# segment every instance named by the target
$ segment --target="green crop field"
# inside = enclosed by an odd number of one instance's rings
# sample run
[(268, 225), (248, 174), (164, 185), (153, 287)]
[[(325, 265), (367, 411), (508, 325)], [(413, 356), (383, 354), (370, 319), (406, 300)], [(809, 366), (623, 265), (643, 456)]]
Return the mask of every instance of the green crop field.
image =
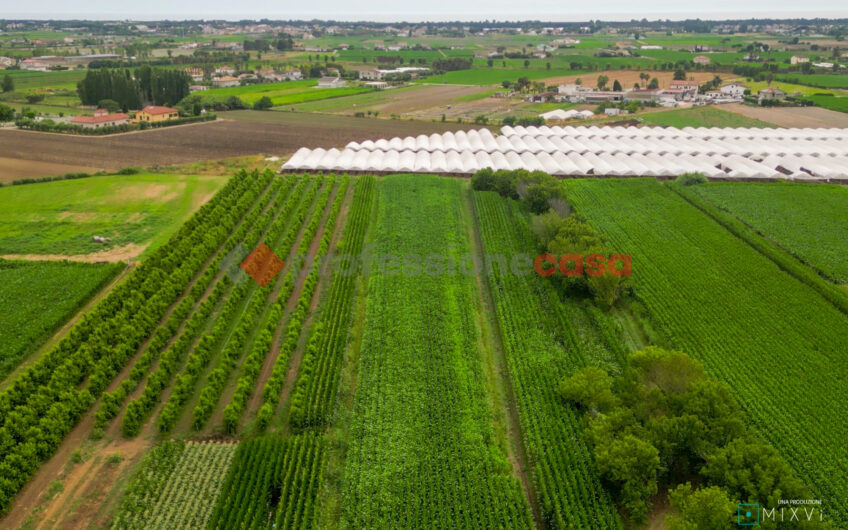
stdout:
[(848, 97), (819, 96), (813, 95), (815, 96), (807, 96), (805, 99), (812, 102), (817, 106), (831, 110), (848, 113)]
[[(167, 239), (191, 213), (212, 196), (227, 181), (226, 177), (145, 174), (94, 177), (0, 188), (0, 207), (4, 212), (0, 224), (0, 255), (19, 254), (79, 255), (109, 250), (130, 245), (145, 247), (152, 250)], [(111, 242), (97, 243), (91, 239), (96, 235), (111, 238)]]
[(704, 106), (685, 109), (666, 110), (638, 115), (638, 119), (648, 125), (668, 126), (680, 128), (689, 127), (775, 127), (772, 124), (718, 108), (714, 106)]
[(64, 262), (32, 262), (0, 260), (0, 335), (3, 339), (0, 343), (0, 379), (4, 378), (16, 365), (34, 351), (123, 268), (122, 264), (97, 265), (93, 264)]
[[(600, 329), (607, 329), (613, 325), (596, 311), (596, 320), (576, 303), (565, 303), (558, 298), (554, 284), (527, 269), (522, 276), (497, 265), (488, 275), (508, 365), (515, 390), (525, 447), (531, 462), (543, 518), (553, 528), (615, 528), (620, 525), (610, 498), (599, 482), (582, 435), (579, 416), (569, 409), (564, 409), (556, 392), (557, 381), (583, 366), (588, 365), (615, 368), (617, 343), (607, 344), (601, 338)], [(511, 256), (533, 252), (535, 245), (529, 227), (529, 218), (515, 203), (490, 192), (474, 192), (476, 220), (486, 255)]]
[(734, 236), (667, 187), (654, 180), (570, 180), (564, 186), (577, 211), (586, 217), (608, 240), (618, 253), (632, 253), (635, 296), (642, 302), (663, 344), (689, 352), (702, 361), (708, 372), (729, 384), (755, 429), (778, 450), (820, 499), (828, 499), (833, 520), (845, 526), (848, 448), (841, 441), (846, 435), (841, 419), (848, 411), (845, 388), (841, 381), (848, 375), (844, 349), (848, 341), (848, 318), (814, 290), (778, 268), (776, 264)]
[(76, 83), (84, 78), (87, 70), (81, 69), (79, 70), (71, 70), (48, 72), (36, 72), (25, 70), (6, 70), (2, 72), (2, 76), (10, 75), (14, 82), (14, 86), (16, 90), (32, 89), (49, 87), (56, 89), (69, 89), (76, 90)]
[(309, 80), (250, 85), (234, 87), (212, 89), (197, 93), (205, 104), (211, 104), (215, 102), (224, 102), (228, 97), (236, 96), (246, 103), (251, 104), (263, 97), (269, 97), (275, 106), (280, 106), (351, 95), (371, 91), (369, 88), (357, 86), (338, 88), (316, 88), (318, 80)]
[(815, 87), (819, 87), (839, 89), (848, 89), (848, 77), (843, 70), (841, 74), (808, 74), (794, 73), (783, 76), (778, 76), (778, 79), (782, 79), (788, 82), (797, 82)]
[[(451, 265), (468, 256), (471, 249), (466, 221), (462, 214), (461, 181), (427, 176), (390, 176), (380, 181), (375, 253), (379, 256), (396, 255), (400, 261), (371, 271), (351, 439), (345, 465), (343, 519), (345, 526), (360, 528), (400, 525), (408, 529), (450, 525), (458, 513), (489, 527), (529, 528), (529, 508), (502, 449), (494, 441), (484, 382), (476, 319), (479, 306), (475, 299), (475, 280)], [(428, 262), (403, 263), (415, 255), (428, 258)], [(422, 497), (420, 491), (434, 492)]]
[(725, 183), (712, 183), (691, 188), (697, 193), (738, 218), (800, 259), (839, 283), (848, 283), (848, 191), (845, 187), (832, 185), (810, 186), (798, 183), (778, 182), (774, 183), (739, 183), (732, 185)]

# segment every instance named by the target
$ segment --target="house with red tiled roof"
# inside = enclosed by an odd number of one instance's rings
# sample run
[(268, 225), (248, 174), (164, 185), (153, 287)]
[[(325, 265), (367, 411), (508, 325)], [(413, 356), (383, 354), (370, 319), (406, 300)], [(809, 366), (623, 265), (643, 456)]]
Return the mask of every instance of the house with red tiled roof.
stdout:
[(108, 110), (104, 109), (97, 109), (92, 116), (82, 115), (71, 118), (70, 123), (76, 125), (87, 128), (97, 128), (107, 126), (114, 126), (124, 124), (130, 122), (130, 116), (124, 113), (118, 113), (110, 114)]
[(150, 105), (137, 112), (135, 116), (135, 122), (147, 122), (149, 123), (169, 120), (179, 118), (179, 111), (173, 108), (161, 106), (156, 106)]

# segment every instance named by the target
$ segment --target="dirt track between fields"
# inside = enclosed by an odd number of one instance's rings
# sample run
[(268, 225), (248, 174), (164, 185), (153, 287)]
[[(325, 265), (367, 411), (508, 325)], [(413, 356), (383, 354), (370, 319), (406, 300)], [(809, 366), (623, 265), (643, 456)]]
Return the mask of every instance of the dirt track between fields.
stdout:
[(843, 128), (848, 127), (848, 114), (818, 107), (754, 107), (741, 104), (729, 104), (721, 106), (722, 109), (733, 112), (752, 118), (772, 123), (781, 127), (820, 128)]

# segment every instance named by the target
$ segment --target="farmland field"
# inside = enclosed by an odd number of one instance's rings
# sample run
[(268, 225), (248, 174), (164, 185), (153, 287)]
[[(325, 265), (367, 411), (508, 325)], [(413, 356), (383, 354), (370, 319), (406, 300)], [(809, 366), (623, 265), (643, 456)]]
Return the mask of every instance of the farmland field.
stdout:
[[(89, 260), (112, 260), (133, 257), (164, 242), (193, 212), (209, 199), (226, 181), (225, 177), (204, 176), (136, 174), (96, 177), (0, 188), (0, 205), (5, 213), (0, 223), (0, 255), (88, 256)], [(95, 235), (111, 238), (109, 242), (99, 243), (92, 240)]]
[[(552, 528), (616, 528), (620, 525), (610, 498), (597, 479), (589, 451), (582, 438), (579, 416), (572, 410), (564, 410), (555, 391), (557, 381), (583, 366), (590, 365), (616, 369), (616, 354), (622, 350), (617, 341), (605, 343), (598, 329), (612, 325), (602, 317), (597, 322), (576, 303), (562, 303), (552, 283), (534, 273), (528, 268), (521, 275), (497, 266), (487, 277), (490, 283), (507, 362), (514, 387), (525, 447), (533, 467), (534, 482), (545, 522)], [(475, 192), (474, 202), (483, 249), (487, 255), (513, 256), (532, 252), (535, 246), (529, 227), (529, 219), (514, 203), (491, 192)]]
[[(4, 147), (3, 156), (10, 159), (75, 165), (113, 170), (129, 166), (149, 166), (175, 164), (259, 154), (285, 156), (302, 147), (337, 147), (351, 141), (457, 130), (466, 126), (455, 123), (411, 122), (407, 120), (373, 119), (286, 112), (245, 110), (221, 113), (219, 117), (226, 118), (213, 122), (164, 128), (105, 137), (89, 137), (0, 129), (0, 143)], [(43, 175), (54, 175), (54, 170), (49, 170)]]
[[(488, 409), (482, 373), (473, 278), (463, 274), (452, 264), (466, 256), (471, 248), (461, 211), (461, 182), (437, 177), (393, 176), (381, 180), (375, 242), (377, 255), (397, 255), (396, 262), (371, 272), (350, 447), (345, 458), (343, 525), (360, 528), (400, 524), (406, 528), (448, 526), (460, 516), (476, 526), (521, 528), (531, 526), (529, 508), (504, 454), (493, 438), (492, 411)], [(439, 261), (442, 274), (399, 269), (410, 266), (402, 261), (416, 255)], [(422, 499), (420, 491), (434, 492)]]
[(684, 109), (654, 112), (638, 115), (639, 120), (646, 124), (660, 126), (668, 126), (680, 128), (689, 127), (774, 127), (771, 124), (712, 106), (703, 106)]
[(759, 107), (733, 103), (724, 105), (722, 109), (754, 119), (773, 124), (780, 127), (819, 128), (848, 127), (848, 114), (818, 107)]
[(792, 277), (667, 188), (653, 180), (631, 180), (570, 180), (565, 188), (576, 209), (606, 236), (617, 251), (632, 253), (636, 297), (645, 305), (652, 322), (668, 346), (688, 351), (701, 360), (709, 372), (729, 384), (758, 433), (776, 447), (791, 466), (805, 479), (818, 498), (828, 499), (835, 522), (846, 522), (847, 458), (842, 441), (847, 434), (844, 423), (837, 419), (845, 415), (845, 388), (841, 382), (848, 374), (848, 365), (844, 357), (844, 345), (848, 343), (848, 318), (813, 290)]
[(848, 262), (845, 258), (848, 252), (848, 189), (841, 186), (806, 186), (802, 184), (785, 182), (769, 184), (751, 183), (738, 183), (734, 185), (715, 183), (694, 187), (694, 191), (726, 210), (794, 255), (839, 283), (848, 283)]
[(123, 268), (122, 264), (99, 265), (62, 262), (17, 262), (0, 260), (0, 350), (0, 381), (18, 364), (36, 349), (78, 309)]
[(339, 88), (316, 88), (317, 80), (308, 80), (261, 84), (222, 88), (215, 88), (197, 93), (204, 103), (223, 102), (229, 97), (234, 96), (251, 105), (262, 97), (269, 97), (275, 106), (280, 106), (351, 95), (370, 91), (371, 89), (355, 86)]
[(848, 97), (838, 97), (814, 95), (812, 96), (808, 96), (806, 99), (813, 102), (817, 106), (827, 109), (844, 113), (848, 113)]

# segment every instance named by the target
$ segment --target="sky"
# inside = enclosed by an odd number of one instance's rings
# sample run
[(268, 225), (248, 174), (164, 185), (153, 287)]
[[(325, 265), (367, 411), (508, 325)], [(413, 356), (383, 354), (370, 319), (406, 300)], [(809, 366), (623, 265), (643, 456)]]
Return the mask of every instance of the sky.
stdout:
[(599, 2), (580, 0), (535, 0), (528, 2), (517, 0), (431, 0), (415, 2), (407, 0), (326, 0), (317, 1), (219, 0), (87, 0), (0, 0), (0, 18), (16, 18), (65, 19), (70, 18), (123, 20), (198, 19), (314, 19), (391, 21), (498, 20), (533, 20), (578, 21), (593, 19), (609, 20), (702, 18), (707, 19), (747, 18), (848, 17), (848, 2), (844, 0), (805, 0), (802, 4), (794, 0), (712, 0), (705, 2), (670, 0), (606, 0)]

